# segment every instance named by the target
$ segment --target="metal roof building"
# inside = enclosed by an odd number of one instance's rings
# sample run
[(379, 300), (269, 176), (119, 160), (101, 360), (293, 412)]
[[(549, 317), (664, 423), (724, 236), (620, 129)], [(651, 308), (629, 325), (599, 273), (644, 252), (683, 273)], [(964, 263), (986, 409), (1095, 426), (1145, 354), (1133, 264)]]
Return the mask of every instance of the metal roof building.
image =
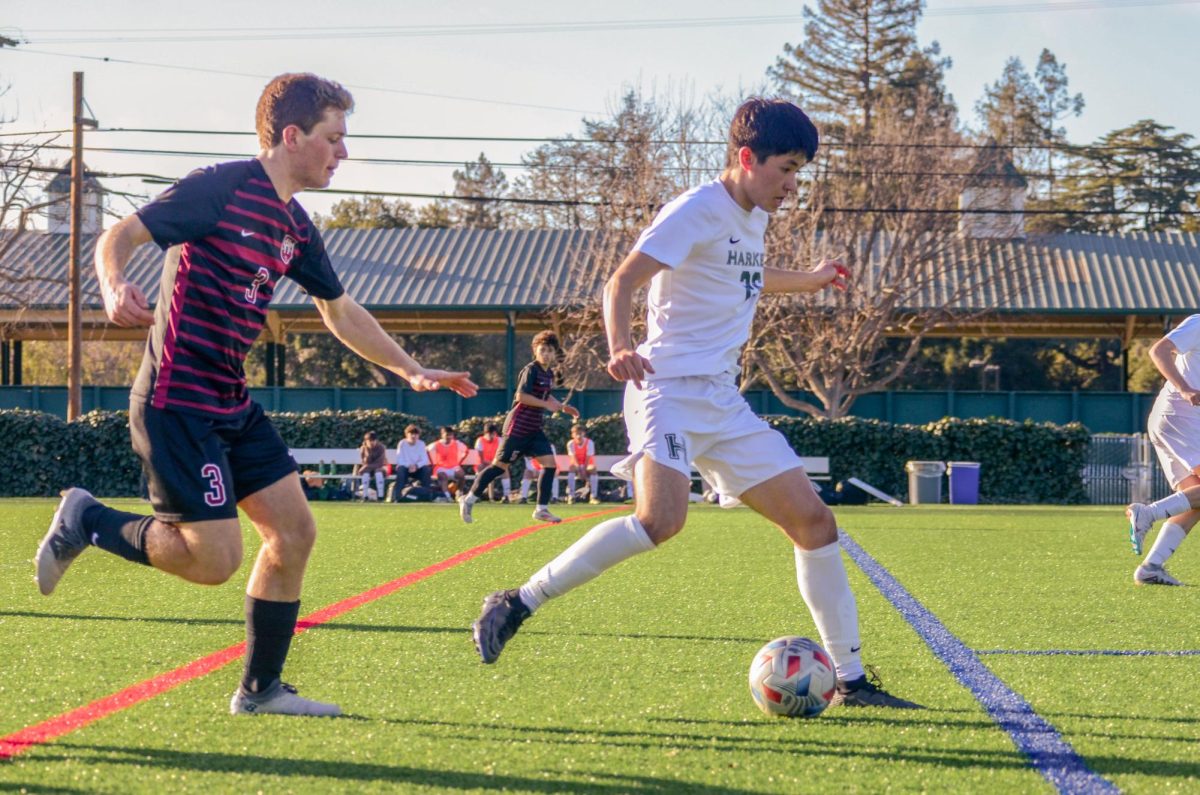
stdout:
[[(403, 333), (527, 331), (544, 327), (544, 312), (577, 296), (594, 295), (615, 263), (597, 234), (575, 230), (337, 229), (323, 233), (329, 255), (348, 293), (373, 312), (387, 331)], [(1160, 336), (1167, 321), (1200, 311), (1200, 235), (1174, 232), (1101, 235), (1064, 234), (1009, 241), (961, 240), (944, 254), (961, 267), (1003, 270), (1016, 263), (1031, 274), (1027, 286), (1012, 292), (982, 290), (962, 306), (994, 310), (986, 319), (953, 329), (955, 335), (1115, 337)], [(66, 338), (68, 235), (27, 232), (14, 242), (0, 262), (0, 332), (6, 340)], [(324, 329), (311, 301), (292, 281), (282, 280), (270, 307), (268, 330), (274, 335)], [(105, 321), (92, 264), (95, 236), (83, 238), (83, 321), (85, 338), (142, 339), (145, 330), (116, 328)], [(150, 243), (136, 251), (127, 269), (128, 277), (156, 302), (163, 253)], [(942, 301), (935, 285), (920, 303)]]

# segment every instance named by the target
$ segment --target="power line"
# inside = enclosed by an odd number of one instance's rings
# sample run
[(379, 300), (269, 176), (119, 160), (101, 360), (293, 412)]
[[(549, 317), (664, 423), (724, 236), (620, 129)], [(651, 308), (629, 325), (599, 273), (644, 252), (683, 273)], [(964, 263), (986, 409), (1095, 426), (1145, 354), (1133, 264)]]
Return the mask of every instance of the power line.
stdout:
[[(84, 33), (117, 35), (52, 36), (24, 38), (23, 42), (39, 44), (170, 43), (253, 41), (273, 41), (390, 38), (418, 38), (460, 36), (583, 33), (628, 30), (690, 29), (720, 27), (773, 26), (805, 22), (803, 14), (717, 17), (698, 17), (539, 22), (445, 24), (441, 25), (299, 27), (252, 32), (237, 28), (94, 28), (31, 29), (31, 33)], [(1196, 4), (1199, 0), (1070, 0), (1056, 3), (1031, 3), (957, 6), (924, 11), (923, 16), (966, 16), (1094, 10), (1112, 10), (1151, 6), (1175, 6)]]
[[(125, 59), (107, 56), (94, 56), (20, 48), (12, 52), (71, 58), (117, 64), (142, 66), (191, 72), (267, 80), (272, 79), (276, 75), (263, 75), (208, 68)], [(352, 84), (345, 83), (346, 88), (454, 101), (459, 101), (542, 110), (588, 114), (593, 112), (574, 108), (526, 103), (452, 95), (439, 93)]]
[[(1078, 154), (1088, 152), (1157, 152), (1186, 153), (1200, 151), (1200, 147), (1168, 146), (1097, 145), (1062, 143), (1024, 144), (891, 142), (853, 142), (823, 141), (820, 149), (851, 150), (857, 148), (878, 148), (968, 150), (1015, 149), (1035, 151), (1055, 151)], [(598, 139), (563, 137), (520, 137), (486, 136), (351, 133), (348, 139), (445, 142), (552, 143), (565, 144), (616, 145), (634, 144), (664, 146), (726, 146), (728, 142), (723, 140), (685, 139)], [(184, 129), (103, 127), (93, 132), (180, 135), (257, 136), (257, 132), (247, 131), (190, 130)]]

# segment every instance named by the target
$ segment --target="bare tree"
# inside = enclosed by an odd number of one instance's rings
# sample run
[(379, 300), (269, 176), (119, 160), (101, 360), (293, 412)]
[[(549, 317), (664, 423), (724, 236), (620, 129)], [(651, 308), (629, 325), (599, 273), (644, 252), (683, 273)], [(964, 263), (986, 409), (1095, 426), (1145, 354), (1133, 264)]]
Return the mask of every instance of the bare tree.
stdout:
[[(724, 157), (723, 100), (714, 96), (698, 103), (678, 95), (664, 99), (646, 97), (635, 91), (628, 91), (610, 118), (584, 121), (585, 136), (543, 146), (524, 160), (530, 167), (529, 174), (517, 183), (518, 193), (562, 202), (526, 210), (524, 222), (533, 226), (561, 224), (583, 230), (564, 293), (546, 320), (565, 345), (558, 369), (567, 389), (580, 389), (612, 385), (604, 369), (608, 353), (603, 323), (601, 294), (604, 281), (629, 252), (640, 230), (649, 224), (664, 204), (687, 188), (718, 175)], [(642, 334), (645, 315), (644, 296), (637, 296), (634, 308), (635, 338)]]
[[(1007, 207), (991, 217), (1002, 227), (989, 239), (968, 239), (958, 233), (959, 220), (986, 209), (981, 206), (965, 207), (966, 217), (957, 212), (967, 180), (991, 194), (1023, 193), (1024, 184), (998, 149), (980, 162), (952, 127), (935, 122), (929, 114), (877, 116), (870, 140), (846, 145), (839, 156), (819, 155), (805, 192), (808, 206), (776, 215), (768, 231), (767, 258), (772, 267), (807, 269), (823, 258), (840, 258), (852, 272), (851, 286), (844, 293), (764, 296), (746, 353), (743, 389), (760, 378), (787, 407), (812, 415), (833, 418), (845, 416), (858, 396), (885, 389), (902, 375), (928, 335), (988, 312), (1028, 286), (1030, 276), (1019, 258), (997, 257), (994, 252), (1020, 233), (1002, 228), (1014, 219)], [(899, 353), (889, 353), (888, 338), (903, 338)], [(814, 400), (796, 396), (795, 391), (808, 392)]]

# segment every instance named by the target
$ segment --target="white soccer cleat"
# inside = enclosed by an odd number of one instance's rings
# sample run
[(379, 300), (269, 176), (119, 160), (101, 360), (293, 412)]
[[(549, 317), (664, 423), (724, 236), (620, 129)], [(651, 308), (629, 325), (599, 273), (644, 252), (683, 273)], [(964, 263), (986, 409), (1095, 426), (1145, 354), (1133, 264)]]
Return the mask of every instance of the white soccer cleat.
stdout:
[(1134, 585), (1152, 585), (1183, 586), (1182, 582), (1170, 575), (1162, 565), (1148, 564), (1142, 564), (1134, 571)]
[(35, 579), (42, 594), (50, 595), (69, 566), (89, 545), (82, 523), (82, 516), (86, 508), (99, 504), (86, 489), (72, 488), (62, 492), (62, 498), (48, 529), (37, 550), (35, 557), (36, 572)]
[(1132, 503), (1126, 508), (1126, 513), (1130, 526), (1130, 540), (1132, 551), (1138, 555), (1142, 554), (1144, 540), (1155, 521), (1149, 506), (1141, 503)]
[(230, 711), (232, 715), (247, 714), (276, 714), (319, 717), (336, 717), (342, 714), (340, 707), (335, 704), (316, 701), (298, 696), (296, 688), (289, 684), (277, 681), (274, 685), (262, 694), (251, 694), (244, 692), (240, 686), (235, 692), (230, 702)]
[(532, 514), (532, 518), (539, 521), (551, 523), (558, 523), (563, 522), (561, 518), (553, 514), (546, 508), (538, 508)]
[(476, 501), (471, 493), (467, 493), (458, 499), (459, 511), (461, 520), (465, 523), (473, 523), (472, 508), (475, 501)]

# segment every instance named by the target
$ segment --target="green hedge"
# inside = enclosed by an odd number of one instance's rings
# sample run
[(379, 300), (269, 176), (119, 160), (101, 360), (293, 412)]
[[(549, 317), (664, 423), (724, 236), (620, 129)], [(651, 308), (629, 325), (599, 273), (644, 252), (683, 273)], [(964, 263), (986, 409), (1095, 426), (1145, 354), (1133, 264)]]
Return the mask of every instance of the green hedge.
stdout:
[[(976, 461), (981, 464), (981, 501), (988, 503), (1081, 503), (1087, 501), (1081, 477), (1090, 436), (1084, 425), (946, 418), (923, 426), (901, 425), (854, 417), (835, 420), (770, 416), (767, 421), (781, 432), (801, 456), (828, 456), (833, 481), (856, 477), (899, 497), (907, 496), (907, 476), (902, 465), (909, 460)], [(0, 437), (11, 440), (0, 452), (0, 496), (48, 496), (75, 484), (101, 495), (130, 495), (138, 493), (141, 466), (130, 447), (127, 412), (92, 411), (70, 424), (51, 414), (22, 410), (0, 410)], [(365, 431), (374, 430), (386, 446), (394, 446), (409, 423), (418, 425), (429, 442), (437, 431), (425, 418), (383, 410), (360, 410), (347, 412), (279, 413), (271, 416), (282, 437), (291, 447), (358, 447)], [(628, 443), (620, 413), (588, 419), (585, 424), (599, 454), (624, 453)], [(546, 433), (563, 454), (573, 420), (564, 415), (547, 417)], [(454, 427), (462, 440), (471, 445), (488, 421), (503, 422), (503, 416), (467, 419)], [(512, 474), (520, 476), (520, 464)]]

